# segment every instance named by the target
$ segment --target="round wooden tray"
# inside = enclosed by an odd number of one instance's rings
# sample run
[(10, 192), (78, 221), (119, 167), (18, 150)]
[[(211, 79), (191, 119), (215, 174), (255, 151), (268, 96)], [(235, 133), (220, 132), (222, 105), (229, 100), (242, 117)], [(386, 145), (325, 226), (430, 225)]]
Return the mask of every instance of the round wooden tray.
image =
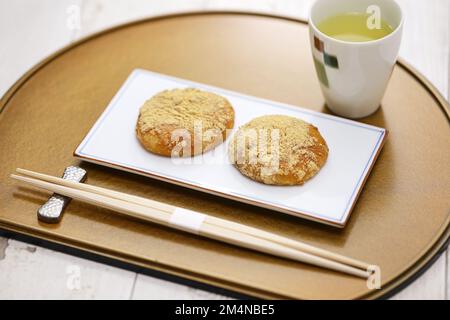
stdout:
[(447, 103), (423, 77), (403, 62), (396, 65), (380, 111), (360, 121), (387, 128), (390, 132), (387, 142), (369, 178), (346, 228), (341, 230), (179, 187), (135, 175), (85, 163), (80, 164), (90, 172), (88, 182), (141, 195), (262, 228), (379, 265), (382, 272), (382, 290), (369, 290), (362, 280), (313, 267), (260, 254), (114, 215), (106, 210), (75, 202), (68, 207), (63, 221), (58, 227), (37, 223), (35, 212), (48, 194), (17, 186), (8, 177), (18, 166), (59, 176), (68, 164), (78, 163), (72, 156), (72, 152), (96, 120), (129, 73), (137, 67), (209, 84), (252, 95), (327, 112), (314, 71), (309, 45), (307, 26), (304, 21), (273, 16), (223, 12), (218, 13), (195, 13), (154, 18), (114, 28), (85, 39), (60, 51), (31, 70), (18, 81), (0, 101), (0, 223), (1, 228), (74, 247), (135, 265), (158, 270), (259, 297), (278, 298), (376, 298), (387, 294), (408, 281), (435, 257), (449, 239), (450, 143), (449, 112)]

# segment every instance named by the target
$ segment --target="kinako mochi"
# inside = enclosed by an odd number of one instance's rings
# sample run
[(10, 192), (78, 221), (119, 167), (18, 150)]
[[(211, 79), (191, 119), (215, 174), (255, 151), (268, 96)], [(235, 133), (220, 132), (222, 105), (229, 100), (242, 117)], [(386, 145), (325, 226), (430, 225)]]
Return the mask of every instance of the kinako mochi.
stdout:
[(233, 128), (235, 115), (233, 107), (224, 97), (208, 92), (192, 88), (167, 90), (157, 94), (144, 103), (141, 108), (136, 127), (136, 133), (139, 140), (145, 149), (153, 153), (169, 157), (174, 156), (188, 157), (203, 153), (214, 148), (226, 139), (226, 130)]
[(271, 185), (301, 185), (318, 173), (327, 160), (328, 154), (328, 146), (316, 127), (302, 120), (293, 117), (281, 115), (269, 115), (256, 118), (239, 128), (231, 140), (229, 147), (229, 159), (242, 174), (256, 181)]

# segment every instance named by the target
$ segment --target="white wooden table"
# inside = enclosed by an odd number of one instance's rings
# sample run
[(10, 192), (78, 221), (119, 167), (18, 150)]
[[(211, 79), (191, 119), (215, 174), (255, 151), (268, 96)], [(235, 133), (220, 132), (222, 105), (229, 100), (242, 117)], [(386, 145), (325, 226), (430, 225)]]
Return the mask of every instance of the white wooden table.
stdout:
[[(218, 10), (222, 9), (264, 12), (306, 18), (312, 0), (189, 0), (152, 0), (59, 0), (0, 0), (0, 96), (28, 69), (49, 54), (79, 38), (108, 27), (140, 18), (174, 12), (196, 10)], [(49, 299), (53, 298), (68, 299), (223, 299), (227, 297), (102, 264), (17, 241), (0, 237), (0, 299), (31, 298)], [(406, 15), (404, 34), (400, 55), (420, 71), (448, 98), (449, 88), (449, 47), (450, 37), (449, 26), (450, 6), (448, 0), (398, 0)], [(404, 290), (396, 295), (392, 299), (450, 299), (450, 280), (449, 249), (433, 265), (429, 270)]]

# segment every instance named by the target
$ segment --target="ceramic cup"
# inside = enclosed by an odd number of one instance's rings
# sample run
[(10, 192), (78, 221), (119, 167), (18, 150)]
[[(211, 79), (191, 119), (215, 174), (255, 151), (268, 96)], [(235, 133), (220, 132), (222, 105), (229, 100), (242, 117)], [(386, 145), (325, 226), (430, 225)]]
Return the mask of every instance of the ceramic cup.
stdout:
[[(401, 40), (403, 17), (401, 9), (395, 1), (391, 0), (317, 0), (311, 8), (309, 25), (311, 48), (316, 70), (327, 105), (334, 112), (339, 115), (350, 118), (360, 118), (370, 115), (378, 109), (397, 58)], [(352, 42), (339, 40), (326, 35), (317, 28), (317, 24), (331, 16), (348, 12), (373, 13), (378, 15), (394, 28), (394, 31), (383, 38), (365, 42)]]

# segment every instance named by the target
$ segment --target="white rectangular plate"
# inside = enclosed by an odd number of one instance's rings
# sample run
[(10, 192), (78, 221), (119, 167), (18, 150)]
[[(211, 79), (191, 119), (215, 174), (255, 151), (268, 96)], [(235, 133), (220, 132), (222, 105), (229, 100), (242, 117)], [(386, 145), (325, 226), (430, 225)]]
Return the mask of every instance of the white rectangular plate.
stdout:
[[(206, 85), (143, 70), (136, 69), (131, 74), (74, 153), (75, 156), (87, 161), (139, 174), (254, 205), (340, 227), (344, 226), (384, 142), (387, 134), (385, 129), (280, 103), (257, 98)], [(227, 98), (235, 109), (235, 130), (255, 117), (271, 114), (282, 114), (300, 118), (316, 126), (326, 140), (329, 147), (329, 156), (325, 165), (317, 175), (302, 186), (271, 186), (252, 181), (239, 173), (227, 160), (227, 150), (228, 140), (214, 150), (193, 158), (175, 160), (147, 152), (140, 144), (135, 135), (135, 127), (140, 108), (147, 99), (164, 89), (194, 87), (219, 94)]]

